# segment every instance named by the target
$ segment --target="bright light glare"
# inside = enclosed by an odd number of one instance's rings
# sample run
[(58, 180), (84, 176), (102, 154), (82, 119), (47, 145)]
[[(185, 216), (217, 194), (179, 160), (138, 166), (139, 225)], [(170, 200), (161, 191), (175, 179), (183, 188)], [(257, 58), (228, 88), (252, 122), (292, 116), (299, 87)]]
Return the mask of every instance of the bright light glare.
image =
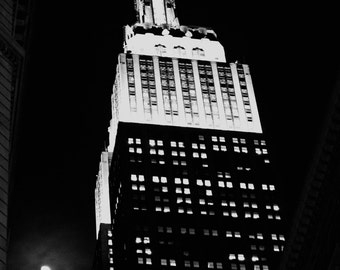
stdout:
[(52, 269), (48, 266), (43, 266), (42, 265), (41, 270), (50, 270)]

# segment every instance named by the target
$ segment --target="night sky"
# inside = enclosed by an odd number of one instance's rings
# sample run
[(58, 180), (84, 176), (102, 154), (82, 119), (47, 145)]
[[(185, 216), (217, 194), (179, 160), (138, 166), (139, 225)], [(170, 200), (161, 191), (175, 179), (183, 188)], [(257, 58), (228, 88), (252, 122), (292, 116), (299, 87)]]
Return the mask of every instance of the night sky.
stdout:
[[(15, 158), (10, 210), (10, 236), (11, 240), (9, 262), (10, 270), (38, 270), (42, 264), (49, 264), (53, 270), (85, 270), (91, 267), (95, 246), (94, 189), (100, 153), (104, 148), (110, 117), (110, 99), (118, 53), (122, 51), (123, 25), (135, 23), (133, 0), (86, 3), (82, 1), (41, 1), (36, 6), (27, 78), (27, 87), (23, 93), (17, 142), (15, 146)], [(212, 27), (225, 47), (228, 61), (238, 61), (249, 64), (263, 127), (269, 143), (278, 178), (281, 182), (285, 211), (290, 213), (296, 203), (297, 196), (321, 130), (322, 124), (339, 66), (338, 24), (331, 7), (313, 6), (311, 2), (307, 6), (299, 7), (288, 2), (283, 5), (275, 4), (259, 6), (247, 6), (244, 1), (217, 1), (177, 0), (178, 15), (181, 24)]]

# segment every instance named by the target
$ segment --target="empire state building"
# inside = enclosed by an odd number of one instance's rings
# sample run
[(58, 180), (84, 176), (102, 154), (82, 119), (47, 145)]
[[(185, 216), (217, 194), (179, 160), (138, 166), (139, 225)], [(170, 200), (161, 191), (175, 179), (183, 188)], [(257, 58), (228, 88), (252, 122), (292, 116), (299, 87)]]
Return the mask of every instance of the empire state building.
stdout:
[(276, 183), (266, 140), (262, 130), (249, 68), (247, 64), (227, 62), (224, 49), (213, 30), (205, 27), (193, 27), (181, 25), (176, 15), (175, 0), (135, 0), (137, 21), (134, 25), (125, 27), (124, 52), (119, 55), (112, 95), (112, 119), (109, 126), (109, 145), (101, 156), (95, 191), (96, 207), (97, 244), (94, 269), (116, 270), (139, 269), (149, 270), (168, 269), (204, 269), (261, 270), (276, 269), (284, 244), (284, 238)]

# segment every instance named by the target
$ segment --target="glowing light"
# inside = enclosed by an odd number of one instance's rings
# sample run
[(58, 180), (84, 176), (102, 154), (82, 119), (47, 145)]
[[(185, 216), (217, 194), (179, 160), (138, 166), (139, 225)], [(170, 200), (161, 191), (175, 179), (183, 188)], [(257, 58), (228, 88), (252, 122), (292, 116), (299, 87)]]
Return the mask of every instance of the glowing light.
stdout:
[(41, 270), (50, 270), (52, 269), (48, 266), (45, 265), (41, 267)]

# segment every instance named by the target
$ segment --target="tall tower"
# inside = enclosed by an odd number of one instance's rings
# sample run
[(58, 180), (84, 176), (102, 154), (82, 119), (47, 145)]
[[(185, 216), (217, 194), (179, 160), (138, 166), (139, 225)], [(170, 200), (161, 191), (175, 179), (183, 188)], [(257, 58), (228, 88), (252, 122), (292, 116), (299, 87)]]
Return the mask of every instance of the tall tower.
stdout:
[(10, 181), (13, 170), (13, 161), (15, 140), (17, 136), (14, 136), (16, 132), (18, 123), (18, 109), (21, 92), (23, 88), (23, 75), (26, 58), (25, 53), (28, 43), (31, 8), (32, 4), (31, 0), (8, 0), (0, 2), (0, 270), (5, 269), (7, 264), (8, 236), (8, 208), (10, 188), (11, 184)]
[(112, 97), (112, 118), (109, 129), (109, 145), (107, 151), (103, 151), (95, 191), (98, 250), (107, 250), (107, 256), (97, 256), (94, 269), (262, 269), (274, 269), (283, 248), (284, 241), (276, 187), (266, 141), (263, 135), (250, 73), (248, 65), (239, 63), (227, 63), (224, 50), (213, 30), (205, 27), (191, 27), (180, 25), (176, 15), (174, 0), (136, 0), (137, 24), (125, 27), (124, 53), (119, 55)]

